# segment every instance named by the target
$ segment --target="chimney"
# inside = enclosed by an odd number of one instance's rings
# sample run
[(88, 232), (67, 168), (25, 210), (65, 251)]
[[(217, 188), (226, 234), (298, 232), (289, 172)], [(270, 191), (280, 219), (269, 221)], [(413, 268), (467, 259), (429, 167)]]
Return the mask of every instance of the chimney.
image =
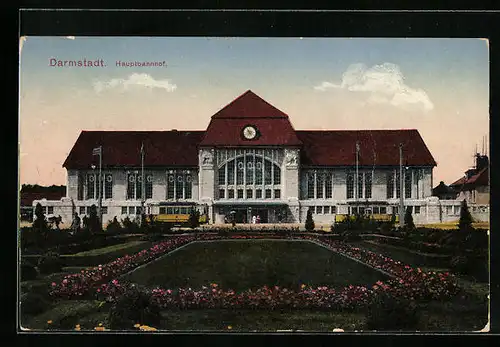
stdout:
[(477, 154), (476, 157), (476, 170), (479, 171), (489, 166), (489, 160), (487, 155), (481, 155)]

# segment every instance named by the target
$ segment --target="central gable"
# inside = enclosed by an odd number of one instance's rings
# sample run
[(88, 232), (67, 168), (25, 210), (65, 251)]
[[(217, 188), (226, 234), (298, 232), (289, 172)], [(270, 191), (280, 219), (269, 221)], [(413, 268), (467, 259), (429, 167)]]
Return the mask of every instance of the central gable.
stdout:
[[(210, 123), (200, 144), (202, 146), (293, 146), (300, 146), (301, 142), (298, 138), (286, 114), (264, 100), (249, 90), (227, 105), (211, 117)], [(258, 135), (253, 140), (246, 139), (243, 135), (243, 129), (247, 126), (253, 126), (257, 131)]]

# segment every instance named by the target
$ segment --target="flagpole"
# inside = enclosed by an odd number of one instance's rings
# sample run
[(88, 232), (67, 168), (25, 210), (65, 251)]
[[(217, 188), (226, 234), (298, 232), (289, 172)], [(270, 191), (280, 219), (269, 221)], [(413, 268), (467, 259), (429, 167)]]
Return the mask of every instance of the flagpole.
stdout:
[(101, 224), (101, 229), (103, 225), (102, 216), (102, 187), (103, 182), (102, 177), (102, 146), (100, 146), (99, 157), (99, 183), (98, 188), (99, 186), (98, 199), (98, 206), (99, 220)]
[[(144, 209), (145, 199), (145, 186), (144, 167), (144, 146), (142, 142), (141, 147), (141, 175), (142, 179), (141, 184), (142, 182), (141, 197), (142, 212), (143, 214), (145, 213)], [(142, 217), (141, 220), (142, 222)]]
[(403, 161), (403, 155), (402, 150), (403, 146), (401, 142), (399, 146), (400, 166), (400, 209), (399, 213), (400, 223), (399, 222), (401, 229), (404, 225), (404, 213), (405, 215), (404, 206), (404, 182)]
[[(359, 142), (356, 142), (356, 178), (355, 182), (356, 186), (355, 191), (355, 199), (357, 203), (359, 196), (359, 156)], [(357, 206), (356, 207), (357, 209)]]

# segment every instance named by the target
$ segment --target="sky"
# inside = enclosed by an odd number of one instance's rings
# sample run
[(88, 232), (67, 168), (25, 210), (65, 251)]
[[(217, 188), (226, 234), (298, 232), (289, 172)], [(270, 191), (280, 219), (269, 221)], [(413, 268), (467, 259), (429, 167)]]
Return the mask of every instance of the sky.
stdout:
[[(288, 115), (295, 130), (417, 129), (437, 163), (434, 172), (434, 186), (443, 181), (449, 185), (473, 165), (474, 150), (482, 152), (484, 136), (489, 137), (489, 57), (488, 42), (482, 39), (438, 38), (415, 39), (395, 38), (325, 38), (161, 37), (30, 37), (20, 38), (19, 176), (21, 184), (59, 185), (66, 184), (66, 171), (62, 165), (82, 130), (205, 130), (213, 114), (249, 89)], [(75, 61), (84, 63), (84, 59), (96, 62), (98, 66), (58, 66), (57, 62)], [(163, 66), (117, 66), (116, 62), (157, 62)]]

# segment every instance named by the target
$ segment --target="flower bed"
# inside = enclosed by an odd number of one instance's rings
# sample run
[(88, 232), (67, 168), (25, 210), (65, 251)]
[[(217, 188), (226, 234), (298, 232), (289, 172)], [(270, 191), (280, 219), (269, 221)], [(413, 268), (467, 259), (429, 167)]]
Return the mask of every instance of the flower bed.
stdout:
[(448, 273), (422, 272), (419, 268), (415, 269), (400, 262), (370, 251), (354, 247), (328, 237), (300, 235), (286, 237), (262, 235), (231, 235), (226, 237), (210, 234), (196, 234), (198, 235), (173, 237), (157, 244), (148, 250), (144, 250), (132, 256), (125, 256), (105, 265), (76, 274), (66, 276), (60, 284), (52, 283), (51, 294), (56, 297), (71, 298), (94, 294), (103, 297), (109, 301), (113, 301), (125, 291), (126, 287), (119, 283), (116, 277), (192, 241), (236, 239), (293, 239), (313, 241), (339, 253), (350, 257), (393, 275), (395, 279), (386, 282), (378, 281), (371, 288), (351, 285), (340, 290), (326, 287), (311, 288), (303, 285), (297, 290), (277, 287), (265, 287), (255, 290), (248, 290), (238, 293), (231, 290), (223, 290), (215, 284), (196, 290), (189, 288), (180, 288), (176, 290), (157, 288), (150, 291), (152, 298), (163, 308), (228, 308), (275, 309), (279, 308), (350, 309), (362, 307), (367, 304), (372, 296), (382, 292), (417, 300), (447, 299), (456, 294), (458, 290), (454, 277)]

